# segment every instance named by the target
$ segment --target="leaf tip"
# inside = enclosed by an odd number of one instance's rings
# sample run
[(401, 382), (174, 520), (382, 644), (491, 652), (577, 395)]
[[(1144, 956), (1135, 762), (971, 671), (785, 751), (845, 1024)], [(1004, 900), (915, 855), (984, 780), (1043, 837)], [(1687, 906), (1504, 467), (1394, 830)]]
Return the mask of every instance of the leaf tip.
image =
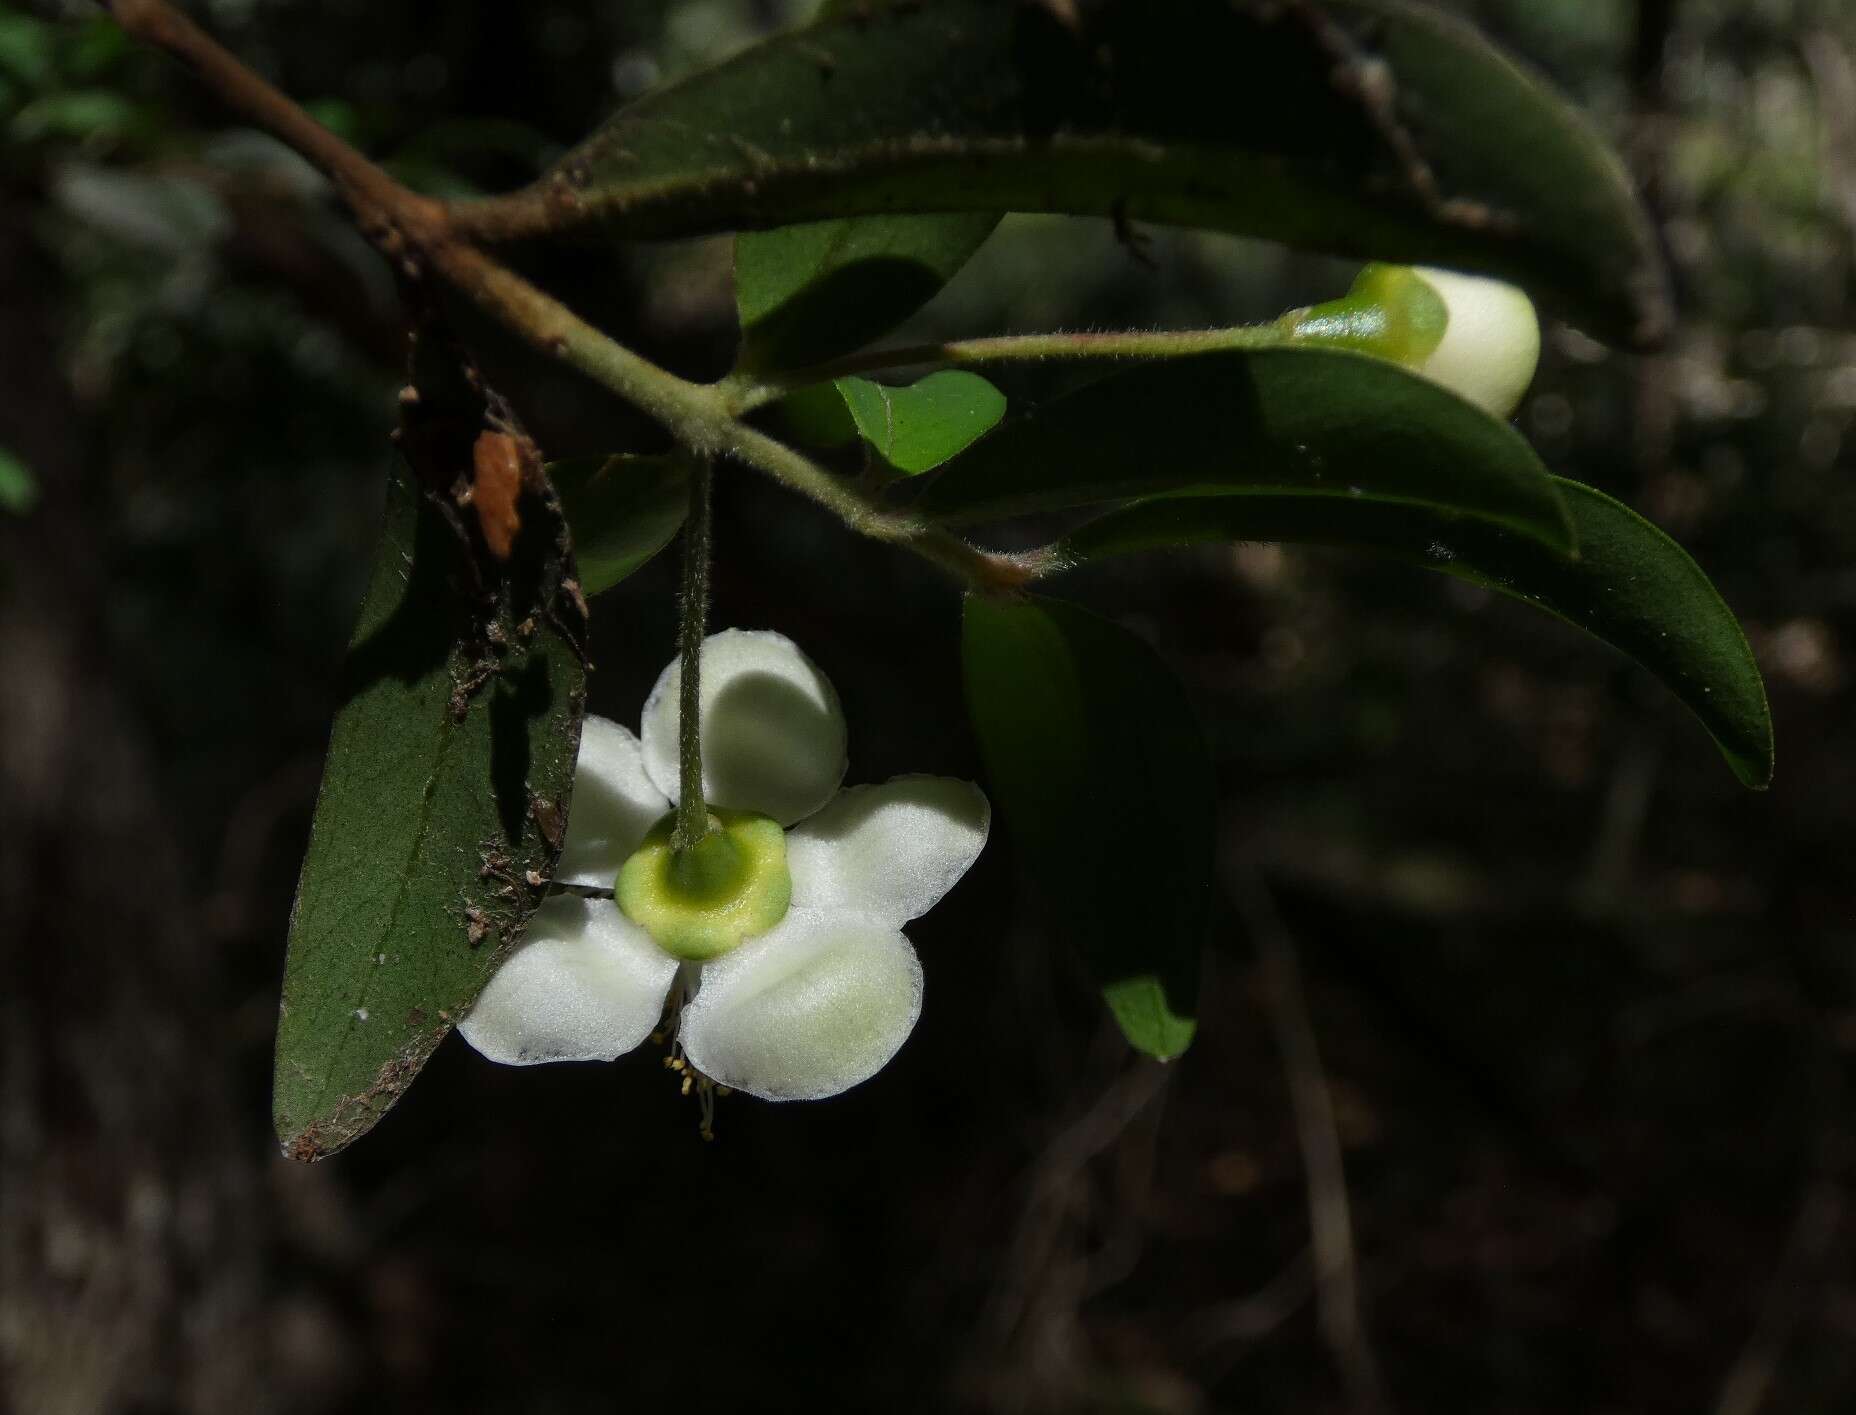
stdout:
[(1764, 792), (1770, 789), (1775, 775), (1775, 763), (1772, 743), (1768, 741), (1763, 750), (1755, 756), (1733, 753), (1728, 754), (1729, 765), (1743, 786), (1755, 792)]
[(321, 1160), (343, 1148), (352, 1136), (331, 1137), (323, 1123), (313, 1120), (303, 1123), (297, 1114), (286, 1108), (285, 1098), (280, 1093), (273, 1102), (273, 1128), (282, 1155), (286, 1158), (305, 1164)]
[(286, 1158), (302, 1163), (313, 1163), (326, 1157), (333, 1152), (323, 1144), (317, 1131), (313, 1128), (292, 1136), (280, 1131), (279, 1136), (281, 1151)]
[(1196, 1022), (1187, 1021), (1181, 1024), (1177, 1033), (1163, 1039), (1127, 1037), (1131, 1045), (1140, 1053), (1162, 1064), (1167, 1064), (1177, 1060), (1185, 1054), (1196, 1034)]

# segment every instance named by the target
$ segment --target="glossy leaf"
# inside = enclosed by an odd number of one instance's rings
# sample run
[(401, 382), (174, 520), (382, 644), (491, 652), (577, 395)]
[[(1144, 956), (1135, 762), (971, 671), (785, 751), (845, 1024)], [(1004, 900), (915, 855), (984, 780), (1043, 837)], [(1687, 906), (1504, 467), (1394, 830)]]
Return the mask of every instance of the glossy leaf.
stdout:
[(984, 755), (990, 788), (1017, 849), (1046, 898), (1059, 929), (1082, 949), (1125, 1036), (1138, 1049), (1164, 1059), (1183, 1052), (1194, 1032), (1199, 963), (1212, 889), (1213, 786), (1205, 742), (1175, 677), (1146, 644), (1117, 625), (1067, 603), (1039, 598), (1009, 601), (969, 596), (965, 611), (963, 655), (969, 713)]
[(888, 465), (905, 474), (917, 474), (941, 465), (994, 427), (1006, 413), (1005, 395), (982, 377), (964, 370), (944, 370), (928, 375), (912, 385), (891, 386), (860, 378), (840, 378), (835, 384), (861, 436)]
[(561, 626), (578, 623), (571, 595), (562, 588), (572, 563), (533, 497), (513, 559), (500, 572), (493, 619), (480, 619), (482, 597), (468, 590), (488, 569), (402, 475), (393, 481), (371, 583), (349, 654), (292, 918), (277, 1041), (273, 1118), (287, 1152), (306, 1161), (336, 1152), (372, 1126), (400, 1095), (509, 950), (552, 867), (568, 808), (584, 703), (583, 661)]
[(1083, 6), (979, 0), (875, 1), (763, 45), (630, 105), (567, 155), (532, 189), (461, 214), (477, 231), (517, 235), (603, 224), (626, 238), (682, 236), (884, 213), (1050, 211), (1211, 227), (1371, 259), (1461, 266), (1503, 276), (1559, 304), (1602, 336), (1656, 338), (1668, 318), (1665, 280), (1647, 223), (1620, 164), (1568, 103), (1459, 19), (1401, 0), (1325, 0), (1320, 6), (1210, 3), (1206, 0), (1106, 0)]
[(933, 297), (970, 259), (998, 223), (996, 213), (958, 213), (927, 216), (889, 215), (854, 217), (741, 234), (735, 244), (736, 296), (743, 336), (738, 365), (762, 372), (801, 367), (861, 348), (895, 327)]
[(961, 521), (1149, 495), (1238, 492), (1428, 506), (1502, 524), (1563, 550), (1574, 544), (1553, 478), (1524, 439), (1508, 425), (1420, 376), (1368, 355), (1335, 349), (1286, 348), (1214, 353), (1147, 364), (1080, 389), (1004, 426), (946, 465), (920, 503), (924, 511)]
[(1754, 788), (1766, 787), (1773, 772), (1773, 730), (1762, 679), (1739, 623), (1704, 573), (1680, 546), (1634, 511), (1591, 487), (1562, 479), (1558, 483), (1577, 533), (1581, 556), (1571, 560), (1503, 529), (1421, 508), (1271, 496), (1212, 497), (1145, 502), (1094, 521), (1073, 535), (1067, 549), (1076, 560), (1208, 540), (1280, 541), (1336, 545), (1386, 552), (1536, 605), (1612, 644), (1656, 675), (1702, 720), (1740, 780)]
[(615, 587), (663, 549), (681, 528), (688, 507), (688, 478), (683, 463), (673, 456), (619, 456), (576, 459), (549, 464), (548, 472), (557, 489), (572, 533), (582, 589), (589, 597)]

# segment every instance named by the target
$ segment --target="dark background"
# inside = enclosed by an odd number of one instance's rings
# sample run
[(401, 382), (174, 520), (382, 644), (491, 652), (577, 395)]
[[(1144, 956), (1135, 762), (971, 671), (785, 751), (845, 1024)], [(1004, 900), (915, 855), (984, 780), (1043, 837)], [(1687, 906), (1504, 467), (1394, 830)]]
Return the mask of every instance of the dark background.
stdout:
[[(1700, 730), (1646, 675), (1560, 624), (1441, 578), (1367, 559), (1252, 546), (1142, 559), (1060, 585), (1148, 636), (1185, 677), (1216, 749), (1228, 877), (1249, 882), (1218, 919), (1198, 1044), (1171, 1068), (1134, 1064), (997, 840), (960, 890), (912, 931), (929, 975), (924, 1022), (878, 1081), (816, 1106), (723, 1102), (715, 1145), (649, 1055), (610, 1066), (501, 1069), (448, 1042), (400, 1107), (354, 1150), (311, 1168), (279, 1158), (268, 1122), (270, 1050), (284, 934), (344, 646), (379, 513), (400, 348), (392, 284), (306, 171), (87, 10), (0, 8), (0, 1407), (22, 1412), (820, 1410), (1128, 1411), (1815, 1412), (1856, 1405), (1848, 1064), (1856, 1039), (1856, 726), (1845, 646), (1856, 623), (1856, 333), (1856, 10), (1839, 0), (1493, 0), (1466, 8), (1585, 103), (1644, 180), (1675, 268), (1684, 317), (1667, 353), (1627, 359), (1557, 327), (1520, 420), (1551, 466), (1640, 506), (1693, 550), (1746, 622), (1774, 696), (1780, 775), (1763, 797), (1740, 791)], [(211, 2), (193, 8), (234, 46), (406, 180), (438, 193), (513, 186), (622, 98), (799, 16), (803, 4)], [(717, 622), (784, 629), (835, 678), (850, 714), (853, 782), (907, 770), (977, 773), (958, 692), (956, 597), (947, 583), (735, 472), (719, 485)], [(1348, 267), (1249, 243), (1155, 231), (1150, 270), (1095, 223), (1015, 219), (912, 329), (934, 333), (1259, 319), (1343, 289)], [(547, 272), (599, 318), (690, 374), (724, 368), (733, 339), (725, 241), (584, 256)], [(629, 722), (671, 646), (671, 565), (662, 560), (596, 605), (595, 709)], [(1329, 1101), (1347, 1180), (1311, 1189), (1324, 1222), (1349, 1198), (1362, 1326), (1349, 1329), (1344, 1282), (1319, 1284), (1290, 1073)], [(607, 451), (636, 432), (602, 396), (491, 349), (550, 454)], [(1326, 1073), (1285, 1065), (1276, 1030), (1307, 1019)], [(1258, 940), (1304, 970), (1302, 1008), (1256, 965)]]

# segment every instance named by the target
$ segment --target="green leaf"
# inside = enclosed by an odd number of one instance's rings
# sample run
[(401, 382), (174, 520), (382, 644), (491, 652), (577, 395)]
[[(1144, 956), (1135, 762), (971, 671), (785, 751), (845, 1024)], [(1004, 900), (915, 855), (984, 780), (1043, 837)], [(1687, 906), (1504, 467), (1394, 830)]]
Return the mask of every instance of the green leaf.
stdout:
[(571, 530), (582, 590), (591, 597), (621, 583), (665, 547), (681, 527), (688, 508), (688, 473), (682, 461), (674, 456), (619, 456), (572, 459), (548, 465)]
[(39, 499), (38, 485), (29, 468), (20, 459), (0, 447), (0, 510), (22, 516), (31, 511)]
[(1079, 944), (1124, 1035), (1138, 1049), (1165, 1060), (1184, 1051), (1194, 1032), (1199, 963), (1212, 889), (1214, 797), (1206, 744), (1176, 679), (1148, 645), (1115, 624), (1064, 602), (1038, 598), (1008, 601), (969, 596), (965, 610), (963, 657), (969, 712), (986, 762), (989, 783), (1013, 839), (1064, 933)]
[(1701, 720), (1741, 781), (1759, 790), (1769, 784), (1773, 770), (1773, 729), (1761, 675), (1739, 624), (1704, 573), (1680, 546), (1632, 510), (1591, 487), (1561, 479), (1557, 482), (1576, 529), (1581, 556), (1572, 561), (1502, 529), (1416, 507), (1278, 497), (1241, 496), (1149, 501), (1104, 517), (1078, 530), (1066, 547), (1079, 562), (1114, 554), (1207, 540), (1283, 541), (1335, 545), (1382, 551), (1536, 605), (1611, 644), (1657, 675)]
[(1369, 259), (1461, 266), (1503, 276), (1564, 307), (1600, 335), (1656, 338), (1668, 320), (1666, 281), (1649, 226), (1621, 164), (1568, 102), (1460, 20), (1401, 0), (1325, 0), (1320, 6), (1211, 3), (1207, 0), (1106, 0), (1079, 7), (987, 0), (872, 1), (646, 96), (617, 114), (527, 191), (486, 205), (481, 229), (533, 233), (601, 223), (627, 239), (759, 229), (838, 217), (915, 212), (1052, 211), (1216, 228)]
[(525, 525), (485, 623), (473, 585), (486, 571), (403, 473), (394, 478), (371, 584), (349, 654), (292, 918), (277, 1041), (273, 1118), (287, 1152), (306, 1161), (336, 1152), (371, 1127), (394, 1103), (512, 946), (541, 891), (530, 881), (550, 873), (569, 806), (584, 700), (583, 660), (560, 626), (576, 611), (561, 583), (573, 566), (533, 496), (524, 501)]
[(941, 370), (907, 386), (886, 385), (862, 378), (842, 378), (834, 382), (861, 435), (888, 464), (904, 474), (917, 474), (943, 464), (995, 426), (1006, 412), (1006, 397), (985, 379), (964, 370)]
[(1567, 551), (1575, 545), (1559, 495), (1532, 448), (1512, 427), (1419, 375), (1371, 356), (1336, 349), (1286, 348), (1213, 353), (1148, 364), (1089, 385), (1006, 425), (945, 466), (920, 503), (929, 512), (959, 522), (1154, 494), (1241, 493), (1420, 505), (1490, 520)]
[(999, 222), (996, 213), (963, 213), (934, 216), (869, 215), (740, 234), (735, 243), (736, 295), (743, 337), (738, 366), (759, 372), (802, 367), (856, 350), (891, 330), (928, 301), (965, 265)]

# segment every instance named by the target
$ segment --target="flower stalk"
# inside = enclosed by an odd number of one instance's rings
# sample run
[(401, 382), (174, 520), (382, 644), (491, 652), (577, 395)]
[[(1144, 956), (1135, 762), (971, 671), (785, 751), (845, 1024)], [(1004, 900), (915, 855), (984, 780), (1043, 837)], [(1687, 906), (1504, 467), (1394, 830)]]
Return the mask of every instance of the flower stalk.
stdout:
[(704, 792), (701, 741), (701, 651), (706, 632), (712, 550), (712, 461), (707, 457), (695, 458), (690, 477), (689, 510), (684, 526), (679, 643), (681, 669), (679, 703), (679, 800), (671, 846), (678, 856), (690, 851), (711, 832)]

